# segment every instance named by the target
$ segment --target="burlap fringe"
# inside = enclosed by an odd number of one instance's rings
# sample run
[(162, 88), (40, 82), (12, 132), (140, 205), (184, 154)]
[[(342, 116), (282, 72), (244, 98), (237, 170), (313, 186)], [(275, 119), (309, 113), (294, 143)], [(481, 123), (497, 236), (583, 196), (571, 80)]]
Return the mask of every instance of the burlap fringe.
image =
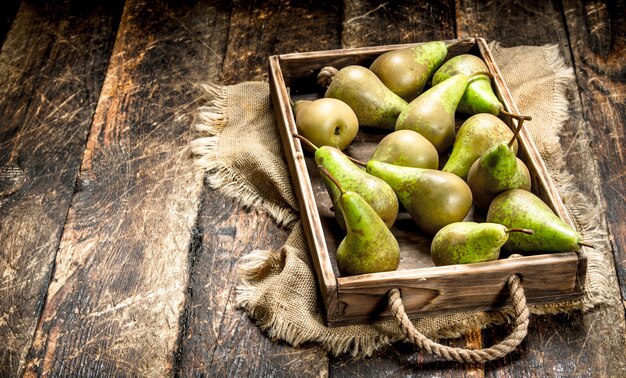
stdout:
[(328, 330), (307, 330), (285, 319), (275, 312), (270, 314), (261, 306), (257, 306), (255, 302), (256, 294), (256, 288), (252, 283), (265, 277), (272, 272), (280, 273), (285, 263), (285, 247), (280, 249), (267, 251), (261, 250), (254, 250), (239, 261), (237, 270), (240, 282), (236, 289), (236, 306), (245, 309), (261, 330), (267, 332), (268, 336), (274, 340), (284, 340), (296, 347), (305, 343), (317, 342), (336, 355), (350, 352), (353, 357), (362, 357), (369, 356), (382, 346), (388, 345), (397, 340), (386, 335), (370, 336), (350, 336), (340, 335)]
[(306, 343), (318, 343), (324, 348), (334, 354), (335, 356), (348, 353), (354, 357), (363, 357), (370, 356), (381, 347), (389, 345), (396, 340), (381, 334), (377, 336), (347, 336), (323, 330), (307, 330), (279, 316), (274, 313), (270, 315), (260, 306), (256, 306), (254, 302), (254, 294), (255, 288), (250, 286), (246, 281), (237, 286), (237, 306), (244, 309), (254, 319), (257, 326), (273, 340), (285, 341), (296, 347)]
[(277, 250), (255, 250), (243, 257), (238, 262), (238, 272), (239, 278), (245, 282), (248, 281), (258, 280), (266, 277), (269, 272), (276, 269), (280, 269), (284, 264), (285, 255), (282, 248)]
[(209, 104), (198, 107), (196, 129), (203, 136), (195, 139), (190, 144), (191, 152), (194, 156), (195, 165), (200, 169), (208, 172), (207, 181), (212, 189), (218, 189), (224, 194), (237, 200), (246, 208), (260, 208), (269, 213), (278, 224), (284, 227), (290, 227), (298, 218), (297, 214), (290, 208), (280, 206), (265, 199), (244, 181), (240, 179), (239, 175), (219, 157), (219, 143), (221, 133), (228, 122), (226, 113), (228, 97), (226, 93), (226, 87), (222, 87), (212, 84), (204, 84), (202, 88)]

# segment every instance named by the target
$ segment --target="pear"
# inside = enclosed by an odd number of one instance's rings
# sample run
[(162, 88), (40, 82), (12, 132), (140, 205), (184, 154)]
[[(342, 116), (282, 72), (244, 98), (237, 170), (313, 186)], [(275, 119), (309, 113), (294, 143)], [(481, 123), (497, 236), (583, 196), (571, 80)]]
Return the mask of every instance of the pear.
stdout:
[(387, 88), (373, 72), (362, 66), (351, 65), (343, 68), (333, 75), (324, 97), (338, 99), (349, 105), (355, 113), (361, 126), (369, 126), (393, 130), (398, 116), (407, 106), (407, 102)]
[[(315, 151), (314, 156), (317, 165), (323, 166), (341, 185), (344, 189), (356, 192), (364, 198), (390, 229), (397, 217), (399, 206), (398, 199), (392, 188), (383, 180), (369, 174), (363, 169), (352, 162), (349, 157), (338, 149), (330, 146), (317, 147), (303, 137), (298, 135), (293, 136), (303, 141)], [(326, 176), (322, 176), (322, 180), (330, 195), (334, 208), (337, 220), (341, 228), (345, 230), (345, 224), (341, 210), (336, 203), (341, 194), (336, 185), (329, 181)]]
[(434, 146), (425, 138), (420, 134), (411, 130), (399, 130), (391, 133), (384, 137), (378, 144), (370, 160), (376, 160), (391, 164), (410, 167), (433, 169), (437, 169), (439, 162), (439, 156)]
[(340, 195), (336, 202), (344, 216), (346, 227), (346, 235), (339, 245), (336, 256), (338, 268), (341, 274), (345, 276), (390, 271), (396, 270), (399, 266), (400, 256), (400, 250), (398, 242), (382, 220), (372, 208), (358, 193), (344, 189), (338, 181), (324, 167), (320, 167), (323, 177), (327, 178), (336, 188)]
[(509, 233), (514, 231), (532, 234), (532, 230), (520, 229), (510, 229), (500, 224), (492, 223), (456, 222), (448, 225), (441, 229), (434, 237), (431, 244), (431, 256), (436, 266), (475, 263), (497, 260), (500, 253), (500, 249), (509, 238)]
[(389, 51), (377, 57), (371, 65), (370, 70), (375, 73), (384, 84), (395, 93), (407, 101), (411, 101), (423, 92), (424, 87), (435, 71), (443, 62), (447, 54), (447, 47), (443, 41), (435, 41), (421, 44), (412, 47)]
[(510, 189), (522, 189), (528, 191), (531, 189), (531, 178), (527, 167), (513, 152), (506, 143), (500, 143), (495, 146), (491, 147), (485, 154), (472, 165), (468, 174), (467, 183), (472, 191), (474, 203), (480, 209), (487, 210), (492, 200), (500, 193)]
[[(470, 82), (457, 107), (458, 112), (469, 114), (489, 113), (498, 116), (502, 114), (518, 119), (523, 118), (528, 120), (531, 118), (510, 113), (505, 110), (503, 105), (494, 93), (491, 83), (491, 77), (485, 73), (478, 76)], [(444, 81), (453, 76), (460, 73), (469, 76), (481, 72), (488, 72), (488, 68), (484, 61), (477, 56), (469, 54), (463, 54), (454, 57), (445, 62), (437, 71), (433, 76), (432, 83), (434, 85)]]
[(559, 218), (541, 199), (532, 193), (521, 189), (511, 189), (500, 194), (492, 201), (487, 214), (487, 222), (499, 223), (509, 228), (523, 228), (535, 230), (533, 235), (511, 234), (508, 240), (503, 246), (504, 250), (520, 254), (541, 252), (550, 253), (576, 251), (583, 245), (589, 246), (578, 232)]
[(382, 179), (388, 183), (396, 193), (400, 202), (408, 212), (421, 230), (429, 234), (434, 234), (448, 224), (463, 220), (470, 210), (472, 203), (472, 197), (471, 190), (464, 181), (452, 174), (436, 170), (398, 166), (377, 161), (371, 159), (367, 164), (367, 172)]
[(447, 149), (453, 144), (455, 137), (455, 114), (456, 108), (468, 84), (468, 76), (461, 74), (452, 77), (432, 87), (411, 102), (407, 107), (399, 116), (396, 123), (395, 129), (400, 130), (409, 129), (418, 132), (431, 142), (440, 154)]
[(492, 200), (501, 192), (511, 189), (521, 189), (530, 191), (531, 187), (531, 179), (529, 171), (525, 164), (521, 160), (515, 156), (512, 145), (521, 128), (523, 122), (520, 119), (520, 123), (513, 138), (507, 143), (500, 143), (490, 148), (477, 160), (474, 163), (470, 169), (467, 178), (467, 182), (472, 192), (475, 206), (483, 210), (487, 210)]
[(326, 145), (336, 147), (343, 151), (356, 137), (358, 130), (358, 120), (353, 110), (346, 104), (339, 100), (331, 98), (322, 98), (313, 101), (305, 100), (296, 101), (293, 107), (297, 129), (299, 134), (311, 141), (314, 145), (321, 146)]
[[(483, 113), (472, 116), (465, 121), (459, 129), (449, 159), (441, 170), (452, 173), (466, 180), (470, 168), (475, 161), (488, 149), (494, 145), (501, 142), (508, 142), (514, 135), (510, 128), (499, 118), (491, 114)], [(517, 142), (515, 141), (512, 147), (515, 152), (517, 152)]]

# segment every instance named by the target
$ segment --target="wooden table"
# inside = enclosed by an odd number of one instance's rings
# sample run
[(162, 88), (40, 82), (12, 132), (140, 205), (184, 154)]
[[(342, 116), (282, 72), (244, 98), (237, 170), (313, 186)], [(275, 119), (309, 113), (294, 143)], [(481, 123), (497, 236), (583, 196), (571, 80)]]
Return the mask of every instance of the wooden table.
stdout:
[[(0, 13), (0, 316), (0, 376), (32, 375), (75, 376), (367, 376), (626, 376), (624, 307), (619, 305), (586, 313), (532, 317), (528, 339), (507, 358), (482, 366), (440, 362), (401, 343), (362, 361), (330, 356), (315, 345), (296, 348), (270, 341), (234, 304), (235, 262), (253, 249), (281, 246), (289, 231), (276, 226), (267, 215), (246, 209), (203, 184), (202, 175), (193, 169), (186, 144), (195, 136), (191, 126), (202, 82), (232, 83), (267, 79), (267, 56), (280, 53), (481, 36), (507, 46), (557, 44), (577, 78), (578, 92), (571, 94), (571, 116), (561, 138), (569, 168), (592, 201), (602, 202), (616, 267), (615, 296), (626, 295), (626, 196), (624, 175), (626, 67), (626, 15), (624, 0), (610, 2), (571, 0), (538, 2), (478, 1), (386, 2), (255, 1), (78, 1), (3, 1)], [(477, 331), (450, 344), (478, 347), (503, 338), (506, 327)], [(595, 159), (583, 158), (590, 149)]]

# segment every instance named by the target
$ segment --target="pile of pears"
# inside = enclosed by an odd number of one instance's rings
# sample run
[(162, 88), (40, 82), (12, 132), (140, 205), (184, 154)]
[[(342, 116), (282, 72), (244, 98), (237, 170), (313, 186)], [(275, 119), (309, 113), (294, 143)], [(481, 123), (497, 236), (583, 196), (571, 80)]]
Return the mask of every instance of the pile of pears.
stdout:
[[(416, 231), (432, 237), (431, 254), (435, 266), (493, 261), (499, 258), (501, 249), (509, 253), (524, 254), (574, 251), (587, 244), (576, 230), (564, 222), (538, 197), (531, 192), (531, 178), (528, 168), (517, 156), (517, 135), (529, 117), (508, 113), (492, 89), (492, 77), (485, 62), (476, 55), (464, 54), (449, 58), (446, 43), (437, 41), (390, 51), (379, 56), (368, 66), (350, 65), (339, 69), (321, 68), (327, 87), (323, 99), (296, 101), (293, 107), (298, 134), (294, 135), (312, 152), (331, 200), (338, 226), (346, 233), (337, 250), (337, 266), (341, 275), (347, 276), (397, 270), (400, 262), (400, 247), (391, 230), (400, 210), (406, 210), (415, 222)], [(361, 127), (377, 128), (388, 131), (367, 162), (358, 161), (342, 152), (352, 143)], [(476, 223), (468, 215), (472, 209), (485, 215), (486, 222)], [(503, 121), (503, 117), (510, 118), (513, 129)], [(465, 119), (457, 130), (456, 119)]]

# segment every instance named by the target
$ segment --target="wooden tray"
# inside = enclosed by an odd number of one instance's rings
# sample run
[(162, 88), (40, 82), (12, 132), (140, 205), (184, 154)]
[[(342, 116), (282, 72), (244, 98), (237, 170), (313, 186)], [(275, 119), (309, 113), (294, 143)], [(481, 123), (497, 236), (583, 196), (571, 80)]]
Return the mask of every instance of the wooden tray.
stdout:
[[(528, 304), (537, 304), (576, 299), (582, 296), (586, 269), (586, 258), (583, 251), (503, 259), (487, 263), (434, 267), (430, 255), (430, 239), (420, 234), (415, 224), (407, 213), (401, 212), (392, 230), (401, 247), (401, 263), (397, 271), (346, 277), (340, 277), (335, 260), (336, 249), (343, 237), (335, 221), (330, 202), (311, 154), (303, 152), (300, 142), (291, 136), (297, 131), (289, 100), (305, 99), (322, 98), (325, 90), (316, 84), (316, 76), (321, 68), (329, 65), (339, 69), (347, 65), (356, 64), (368, 66), (380, 53), (412, 45), (391, 45), (385, 46), (270, 56), (269, 67), (271, 96), (292, 181), (299, 203), (302, 221), (325, 309), (326, 321), (329, 326), (388, 318), (387, 293), (394, 288), (400, 288), (407, 314), (413, 317), (436, 314), (500, 308), (508, 304), (507, 278), (514, 274), (521, 276)], [(540, 196), (562, 219), (573, 224), (540, 156), (527, 131), (523, 129), (519, 137), (520, 147), (518, 156), (528, 165), (533, 181), (533, 192)], [(448, 58), (467, 52), (483, 58), (494, 77), (494, 89), (508, 112), (519, 113), (484, 39), (448, 40)], [(389, 131), (361, 128), (356, 139), (345, 153), (366, 162), (379, 140)], [(484, 221), (484, 215), (472, 210), (466, 220)], [(463, 122), (462, 116), (457, 115), (457, 128)], [(442, 166), (448, 156), (441, 156)], [(513, 123), (503, 119), (511, 127)]]

